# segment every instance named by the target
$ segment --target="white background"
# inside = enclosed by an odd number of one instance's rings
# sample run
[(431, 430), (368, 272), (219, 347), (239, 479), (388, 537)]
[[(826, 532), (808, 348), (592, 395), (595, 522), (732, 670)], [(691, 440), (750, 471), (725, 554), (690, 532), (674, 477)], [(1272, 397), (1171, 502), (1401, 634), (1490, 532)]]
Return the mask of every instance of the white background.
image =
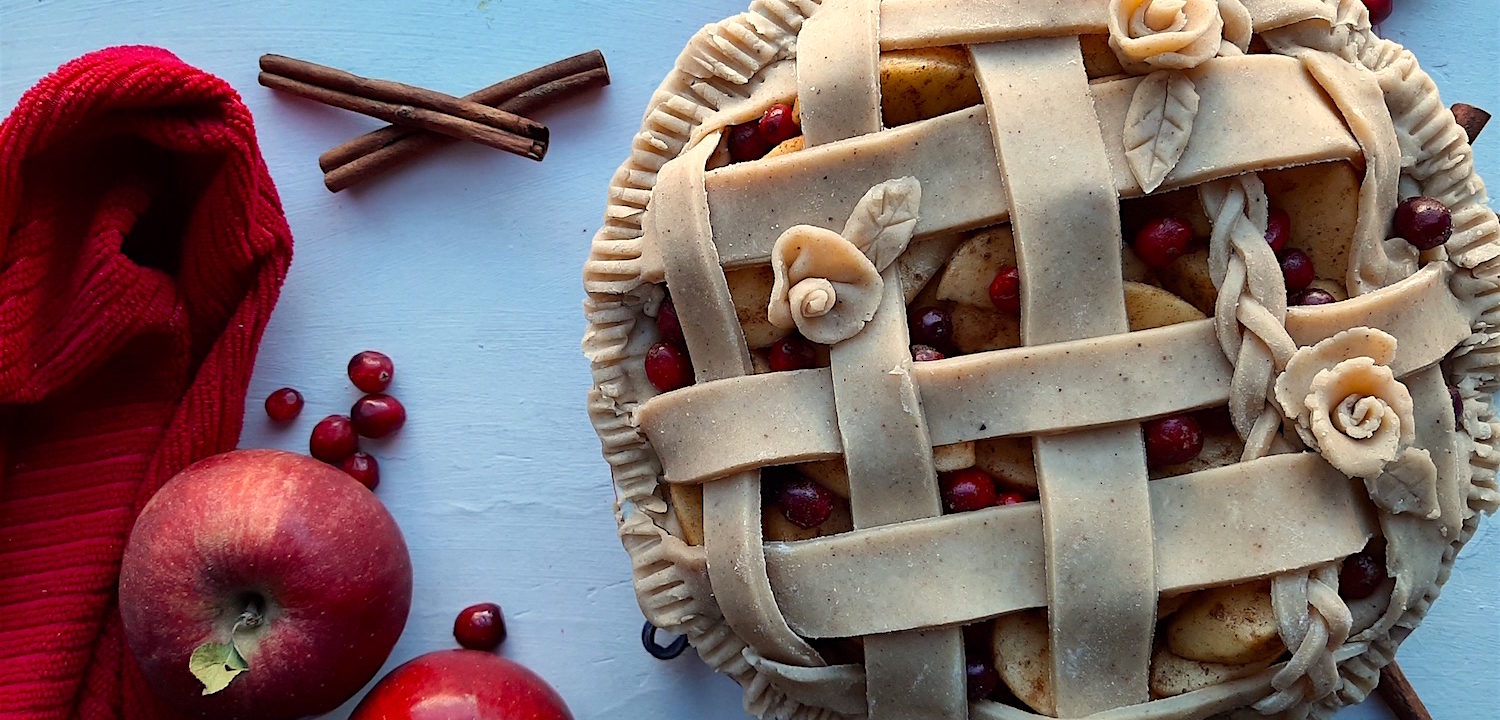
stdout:
[[(409, 408), (410, 422), (393, 441), (366, 444), (383, 463), (379, 493), (405, 531), (415, 564), (416, 588), (411, 617), (387, 667), (429, 650), (451, 647), (452, 616), (468, 603), (493, 600), (506, 608), (511, 637), (502, 651), (551, 679), (579, 718), (690, 720), (740, 717), (740, 690), (689, 655), (667, 664), (650, 659), (639, 647), (640, 613), (630, 586), (627, 559), (614, 534), (609, 475), (583, 404), (591, 378), (578, 346), (584, 330), (580, 270), (604, 207), (607, 181), (625, 154), (651, 92), (696, 28), (744, 9), (748, 0), (447, 0), (323, 3), (282, 0), (227, 2), (107, 0), (0, 0), (0, 108), (10, 108), (28, 86), (69, 58), (112, 44), (159, 44), (235, 85), (254, 114), (265, 155), (296, 238), (295, 262), (264, 341), (252, 384), (242, 445), (305, 450), (308, 431), (325, 414), (346, 411), (357, 395), (343, 374), (346, 361), (356, 351), (375, 347), (396, 358), (394, 391)], [(372, 120), (271, 92), (255, 84), (257, 56), (274, 52), (461, 95), (538, 65), (592, 48), (605, 51), (615, 83), (601, 92), (542, 114), (552, 130), (552, 150), (542, 165), (477, 146), (448, 148), (366, 186), (335, 195), (323, 189), (317, 154), (378, 124)], [(1500, 524), (1493, 521), (1470, 544), (1435, 611), (1403, 648), (1398, 658), (1438, 719), (1500, 718)], [(1500, 112), (1496, 0), (1397, 0), (1397, 13), (1381, 30), (1413, 48), (1451, 101), (1467, 101)], [(309, 400), (305, 413), (289, 428), (272, 428), (259, 406), (266, 393), (284, 384), (299, 387)], [(1500, 183), (1499, 123), (1479, 143), (1481, 172)], [(1341, 720), (1389, 717), (1373, 700), (1340, 716)]]

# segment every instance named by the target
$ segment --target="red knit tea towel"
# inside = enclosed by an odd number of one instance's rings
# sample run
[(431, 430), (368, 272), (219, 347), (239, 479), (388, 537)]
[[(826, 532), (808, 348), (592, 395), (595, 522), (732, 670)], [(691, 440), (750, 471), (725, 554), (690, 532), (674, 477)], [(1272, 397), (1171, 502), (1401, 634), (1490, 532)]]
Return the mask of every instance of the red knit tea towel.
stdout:
[(155, 47), (122, 47), (95, 52), (67, 64), (26, 93), (0, 127), (0, 719), (164, 717), (151, 699), (122, 640), (114, 592), (122, 551), (135, 516), (150, 495), (178, 470), (197, 459), (236, 447), (255, 353), (291, 259), (291, 235), (256, 142), (249, 112), (226, 83)]

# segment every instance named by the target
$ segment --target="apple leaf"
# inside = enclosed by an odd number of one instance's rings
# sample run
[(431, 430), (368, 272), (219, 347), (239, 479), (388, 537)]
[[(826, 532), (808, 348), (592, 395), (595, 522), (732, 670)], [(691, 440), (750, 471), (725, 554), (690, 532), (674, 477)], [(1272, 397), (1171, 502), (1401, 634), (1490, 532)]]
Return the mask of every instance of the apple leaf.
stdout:
[(189, 668), (192, 673), (204, 686), (202, 695), (210, 695), (224, 690), (236, 676), (249, 669), (248, 663), (232, 643), (205, 642), (195, 649), (189, 659)]

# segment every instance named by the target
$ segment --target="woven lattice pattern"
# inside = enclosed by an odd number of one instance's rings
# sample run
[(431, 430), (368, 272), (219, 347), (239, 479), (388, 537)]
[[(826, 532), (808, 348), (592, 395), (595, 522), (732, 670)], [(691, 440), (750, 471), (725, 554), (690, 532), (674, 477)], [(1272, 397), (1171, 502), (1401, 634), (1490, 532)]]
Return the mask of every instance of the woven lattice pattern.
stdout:
[[(617, 482), (622, 537), (633, 559), (643, 608), (654, 623), (686, 632), (703, 657), (747, 687), (747, 710), (761, 717), (1034, 717), (1009, 705), (966, 699), (961, 625), (1028, 609), (1047, 608), (1053, 709), (1059, 717), (1200, 718), (1252, 705), (1263, 713), (1319, 717), (1370, 692), (1379, 669), (1430, 604), (1479, 514), (1499, 501), (1491, 455), (1494, 342), (1489, 334), (1500, 234), (1457, 127), (1408, 53), (1373, 37), (1358, 1), (1259, 0), (1219, 2), (1212, 38), (1135, 58), (1117, 44), (1128, 74), (1094, 81), (1084, 74), (1083, 36), (1120, 32), (1115, 3), (830, 1), (764, 3), (695, 37), (651, 105), (633, 156), (612, 182), (610, 209), (585, 274), (596, 385), (590, 405)], [(907, 255), (955, 231), (1008, 222), (1022, 273), (1021, 347), (914, 365), (900, 264), (877, 265), (878, 310), (829, 347), (830, 368), (756, 375), (724, 270), (774, 262), (783, 230), (803, 223), (849, 234), (873, 197), (897, 179), (921, 189)], [(1379, 476), (1351, 482), (1352, 461), (1294, 431), (1301, 419), (1277, 401), (1277, 386), (1348, 338), (1351, 327), (1392, 339), (1379, 363), (1415, 407), (1409, 441), (1434, 475), (1433, 510), (1421, 518), (1383, 501)], [(1154, 701), (1147, 684), (1161, 595), (1269, 577), (1287, 660), (1233, 681)], [(1169, 189), (1195, 190), (1213, 225), (1209, 263), (1218, 295), (1214, 319), (1127, 333), (1119, 201)], [(1275, 256), (1265, 242), (1268, 194), (1257, 173), (1282, 167), (1353, 160), (1363, 167), (1345, 302), (1290, 310)], [(964, 46), (983, 94), (981, 106), (890, 129), (882, 126), (877, 58), (883, 49)], [(1040, 502), (943, 516), (932, 447), (1000, 437), (1032, 437)], [(799, 542), (762, 541), (761, 468), (836, 457), (846, 464), (854, 532)], [(1246, 446), (1239, 464), (1149, 481), (1139, 422), (1172, 413), (1225, 406)], [(800, 103), (806, 150), (789, 159), (711, 168), (725, 129), (794, 94)], [(670, 289), (696, 373), (696, 385), (656, 396), (639, 370), (661, 286)], [(1385, 240), (1397, 193), (1435, 195), (1453, 210), (1455, 233), (1445, 248), (1416, 259)], [(1395, 585), (1382, 608), (1352, 610), (1338, 594), (1337, 563), (1379, 534), (1391, 547)], [(1186, 123), (1143, 160), (1136, 139), (1144, 102), (1190, 107)], [(703, 544), (690, 546), (671, 533), (682, 520), (660, 500), (660, 487), (702, 487)], [(834, 664), (815, 648), (823, 638), (862, 638), (862, 663)], [(1450, 381), (1462, 390), (1466, 412), (1455, 424), (1447, 391)], [(1245, 54), (1254, 31), (1273, 52)]]

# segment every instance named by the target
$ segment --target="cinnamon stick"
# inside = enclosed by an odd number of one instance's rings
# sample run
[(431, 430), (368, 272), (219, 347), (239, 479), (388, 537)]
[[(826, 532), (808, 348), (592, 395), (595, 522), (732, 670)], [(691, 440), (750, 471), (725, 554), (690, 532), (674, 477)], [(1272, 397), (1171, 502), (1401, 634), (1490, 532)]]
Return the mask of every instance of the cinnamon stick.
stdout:
[(275, 54), (265, 54), (260, 59), (260, 67), (263, 72), (339, 92), (381, 102), (412, 106), (454, 116), (544, 142), (547, 140), (547, 128), (540, 123), (508, 112), (427, 89), (398, 82), (367, 78), (330, 67)]
[(261, 72), (258, 80), (263, 86), (293, 93), (331, 106), (338, 107), (392, 122), (416, 126), (451, 137), (476, 142), (537, 160), (542, 159), (546, 151), (546, 143), (499, 130), (467, 119), (447, 115), (422, 108), (382, 102), (312, 85), (270, 73)]
[[(598, 50), (591, 50), (532, 70), (463, 96), (463, 100), (503, 109), (514, 114), (520, 115), (530, 110), (518, 110), (503, 104), (524, 93), (535, 91), (544, 86), (551, 86), (545, 94), (549, 96), (565, 96), (580, 90), (608, 84), (609, 76), (603, 54)], [(406, 138), (430, 136), (421, 132), (393, 125), (367, 133), (342, 144), (322, 154), (319, 159), (320, 168), (326, 172), (388, 146), (403, 144)], [(553, 84), (577, 76), (586, 76), (587, 80), (580, 80), (560, 86)]]
[(1490, 113), (1478, 107), (1464, 103), (1455, 103), (1451, 110), (1458, 125), (1464, 129), (1468, 137), (1468, 142), (1472, 145), (1491, 118)]
[[(518, 114), (527, 114), (588, 90), (610, 84), (609, 72), (602, 55), (596, 50), (556, 62), (467, 95), (464, 99), (495, 104), (508, 111)], [(448, 138), (404, 127), (387, 127), (363, 135), (326, 152), (320, 158), (320, 165), (325, 171), (325, 185), (332, 193), (341, 191), (447, 142)]]
[(1392, 661), (1381, 670), (1381, 677), (1377, 690), (1398, 720), (1434, 720), (1396, 662)]

